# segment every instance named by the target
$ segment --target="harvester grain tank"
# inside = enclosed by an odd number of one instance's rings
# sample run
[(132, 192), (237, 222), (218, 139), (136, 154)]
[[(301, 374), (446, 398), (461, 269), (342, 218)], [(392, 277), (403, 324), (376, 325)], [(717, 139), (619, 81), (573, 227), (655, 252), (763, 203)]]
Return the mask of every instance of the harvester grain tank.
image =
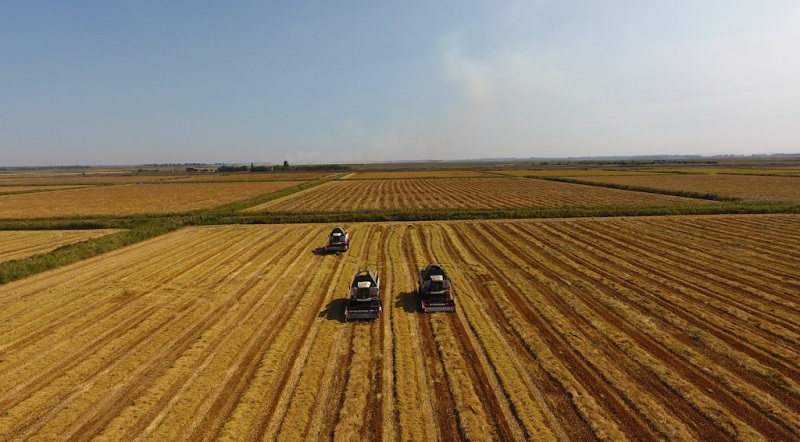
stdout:
[(421, 301), (421, 306), (424, 313), (437, 312), (455, 312), (455, 303), (452, 296), (453, 294), (451, 282), (440, 265), (431, 264), (420, 270), (418, 284), (418, 291)]
[(337, 227), (334, 228), (329, 236), (327, 244), (325, 246), (325, 252), (344, 252), (349, 249), (350, 243), (348, 233), (344, 228)]
[(350, 292), (349, 303), (345, 308), (345, 320), (358, 319), (375, 319), (379, 317), (382, 311), (380, 288), (380, 279), (377, 271), (371, 270), (362, 270), (356, 274), (350, 287)]

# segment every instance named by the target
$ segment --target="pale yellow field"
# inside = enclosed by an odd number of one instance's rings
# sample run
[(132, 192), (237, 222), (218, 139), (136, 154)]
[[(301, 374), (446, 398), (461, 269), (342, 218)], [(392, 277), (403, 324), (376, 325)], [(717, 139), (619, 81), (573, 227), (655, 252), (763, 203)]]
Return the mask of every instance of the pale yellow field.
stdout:
[(224, 182), (237, 181), (249, 182), (254, 181), (307, 181), (326, 178), (336, 174), (329, 172), (258, 172), (251, 173), (244, 172), (240, 173), (218, 173), (208, 174), (198, 173), (185, 175), (175, 180), (178, 182), (190, 181), (211, 182), (222, 181)]
[(672, 170), (680, 172), (710, 174), (736, 174), (759, 175), (768, 175), (783, 176), (792, 175), (796, 176), (800, 175), (800, 168), (794, 167), (744, 167), (740, 168), (732, 167), (704, 167), (690, 168), (663, 169), (666, 170)]
[(56, 185), (50, 186), (43, 185), (39, 186), (22, 186), (18, 185), (12, 186), (6, 186), (0, 185), (0, 194), (22, 193), (37, 192), (42, 191), (63, 190), (80, 188), (85, 186), (74, 185), (54, 186)]
[[(341, 256), (311, 253), (323, 242), (332, 225), (221, 226), (188, 228), (0, 287), (0, 440), (565, 440), (799, 440), (800, 429), (800, 215), (745, 215), (731, 216), (351, 224), (352, 249)], [(384, 314), (375, 322), (343, 323), (346, 289), (355, 271), (373, 268), (381, 274)], [(454, 283), (457, 313), (420, 314), (415, 280), (417, 269), (432, 261), (444, 265)]]
[(325, 211), (371, 209), (434, 208), (497, 208), (579, 206), (642, 205), (683, 204), (700, 201), (694, 199), (580, 185), (533, 179), (493, 178), (475, 179), (442, 179), (333, 181), (251, 208), (246, 211)]
[(99, 237), (122, 231), (118, 229), (99, 229), (97, 230), (53, 230), (31, 231), (0, 231), (0, 262), (23, 258), (51, 251), (61, 246)]
[(0, 175), (0, 185), (85, 185), (118, 184), (149, 182), (167, 182), (186, 175), (182, 174), (168, 175), (169, 174), (157, 175), (105, 174), (90, 175), (72, 174), (29, 174), (25, 175)]
[(499, 170), (495, 173), (506, 175), (523, 177), (528, 176), (557, 177), (572, 177), (595, 176), (633, 176), (657, 174), (657, 172), (645, 171), (606, 170), (596, 169), (567, 169), (559, 170), (549, 169), (547, 170)]
[(209, 208), (273, 192), (299, 184), (299, 182), (281, 181), (277, 182), (235, 183), (186, 183), (164, 184), (134, 184), (96, 187), (80, 189), (0, 196), (0, 218), (29, 218), (110, 215), (124, 215), (157, 213), (177, 213)]
[(346, 179), (409, 179), (432, 178), (471, 178), (492, 176), (489, 174), (465, 170), (416, 170), (412, 171), (386, 171), (364, 172), (351, 173), (344, 178)]
[(800, 200), (800, 177), (776, 176), (720, 175), (656, 175), (652, 176), (628, 177), (597, 177), (585, 178), (588, 181), (657, 188), (661, 189), (710, 193), (726, 196), (748, 199), (790, 200)]

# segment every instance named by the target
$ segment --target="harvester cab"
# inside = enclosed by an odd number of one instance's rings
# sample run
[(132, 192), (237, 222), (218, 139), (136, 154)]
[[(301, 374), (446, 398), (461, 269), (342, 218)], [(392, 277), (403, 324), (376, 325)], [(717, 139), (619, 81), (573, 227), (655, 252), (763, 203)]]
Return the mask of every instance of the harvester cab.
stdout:
[(325, 246), (325, 252), (344, 252), (348, 250), (350, 245), (348, 233), (345, 229), (338, 227), (334, 228), (329, 236), (327, 244)]
[(431, 264), (420, 270), (418, 285), (418, 291), (421, 301), (421, 306), (424, 313), (437, 312), (455, 312), (455, 303), (452, 297), (452, 286), (445, 272), (439, 265)]
[(349, 303), (345, 308), (345, 322), (354, 319), (375, 319), (379, 317), (382, 311), (380, 288), (380, 279), (376, 271), (372, 270), (363, 270), (356, 274), (350, 287)]

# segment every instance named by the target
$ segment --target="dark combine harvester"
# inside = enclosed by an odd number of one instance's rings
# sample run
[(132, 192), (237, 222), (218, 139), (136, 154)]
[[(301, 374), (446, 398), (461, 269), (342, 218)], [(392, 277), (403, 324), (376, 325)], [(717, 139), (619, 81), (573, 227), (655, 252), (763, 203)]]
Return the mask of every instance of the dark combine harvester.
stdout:
[(356, 274), (350, 287), (349, 305), (345, 306), (345, 320), (358, 319), (375, 319), (379, 317), (382, 311), (380, 288), (380, 279), (376, 270), (363, 270)]
[(325, 252), (344, 252), (348, 250), (350, 244), (347, 230), (337, 227), (334, 228), (329, 236), (327, 244), (325, 246)]
[(455, 312), (455, 303), (452, 297), (452, 287), (449, 279), (444, 271), (439, 265), (431, 264), (420, 270), (418, 285), (418, 292), (421, 299), (421, 306), (424, 313), (435, 312)]

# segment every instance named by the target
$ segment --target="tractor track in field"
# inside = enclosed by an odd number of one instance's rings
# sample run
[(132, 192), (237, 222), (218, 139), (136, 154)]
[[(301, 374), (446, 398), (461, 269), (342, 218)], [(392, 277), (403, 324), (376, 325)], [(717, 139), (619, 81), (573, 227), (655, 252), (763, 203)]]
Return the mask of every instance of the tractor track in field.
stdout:
[[(101, 404), (95, 408), (97, 412), (90, 414), (96, 417), (92, 420), (87, 420), (83, 422), (76, 422), (72, 426), (76, 434), (102, 430), (111, 420), (106, 416), (104, 420), (96, 416), (102, 415), (101, 411), (106, 409), (108, 404)], [(214, 318), (224, 312), (232, 305), (240, 302), (256, 282), (255, 280), (251, 280), (246, 284), (230, 299), (215, 310), (213, 314), (205, 317), (215, 319), (215, 324), (209, 323), (208, 329), (213, 328), (218, 322), (218, 318)], [(146, 428), (141, 428), (148, 422), (147, 417), (153, 418), (153, 415), (145, 415), (133, 428), (146, 433)], [(126, 407), (132, 397), (127, 397), (123, 396), (115, 400), (118, 407)], [(163, 414), (169, 411), (169, 407), (159, 408), (159, 415), (163, 416)], [(184, 346), (176, 346), (177, 351), (182, 351), (189, 346), (185, 343)], [(264, 244), (261, 248), (256, 250), (256, 254), (260, 253), (269, 246)], [(228, 260), (224, 260), (220, 263), (224, 264)], [(136, 387), (140, 393), (140, 387)], [(170, 405), (168, 404), (161, 403), (161, 405)], [(248, 312), (249, 308), (243, 311)], [(190, 268), (195, 268), (196, 264)], [(188, 273), (188, 270), (182, 274)], [(213, 345), (212, 348), (217, 349)]]
[[(681, 422), (687, 423), (697, 437), (703, 439), (713, 435), (708, 428), (712, 423), (687, 403), (672, 389), (654, 374), (635, 357), (626, 353), (623, 347), (628, 342), (635, 342), (643, 347), (650, 354), (654, 353), (653, 344), (624, 318), (618, 319), (615, 314), (604, 305), (596, 301), (594, 295), (583, 295), (581, 290), (572, 290), (574, 301), (586, 305), (567, 303), (559, 309), (562, 314), (568, 310), (573, 310), (580, 315), (580, 319), (575, 318), (572, 323), (580, 326), (577, 331), (597, 349), (602, 348), (605, 360), (598, 360), (597, 371), (613, 377), (606, 380), (612, 386), (614, 378), (625, 379), (624, 384), (613, 388), (618, 388), (630, 385), (643, 391), (626, 393), (620, 390), (621, 397), (636, 411), (643, 414), (649, 409), (650, 413), (658, 413), (665, 416), (672, 415), (678, 417)], [(541, 264), (536, 266), (548, 279), (571, 281), (586, 280), (589, 276), (568, 268), (564, 268), (563, 264), (546, 253), (537, 255), (532, 262)], [(607, 331), (596, 328), (603, 324), (610, 324), (625, 336), (625, 341), (617, 342), (607, 335)], [(526, 259), (524, 255), (500, 235), (495, 237), (508, 251), (524, 261), (530, 262), (531, 258)], [(649, 416), (648, 425), (663, 438), (669, 429), (659, 425), (659, 419)], [(522, 228), (511, 230), (511, 226), (502, 226), (508, 237), (524, 238), (530, 242), (534, 237), (526, 238)], [(602, 291), (605, 297), (612, 299), (616, 296), (598, 281), (591, 281), (593, 287)], [(534, 239), (542, 242), (542, 250), (546, 250), (550, 245), (538, 234)], [(609, 364), (615, 356), (619, 373), (613, 373), (615, 364)], [(550, 297), (551, 302), (560, 302), (557, 297)], [(624, 363), (620, 363), (620, 349), (624, 358)], [(591, 316), (587, 316), (587, 311), (595, 313)], [(654, 401), (653, 397), (659, 397), (660, 401)], [(604, 366), (609, 367), (606, 371), (600, 368)]]
[[(614, 275), (619, 272), (607, 272), (606, 277), (637, 294), (638, 298), (631, 300), (631, 306), (638, 305), (637, 309), (646, 314), (655, 314), (654, 308), (649, 304), (654, 304), (661, 308), (674, 314), (679, 318), (692, 326), (702, 329), (707, 333), (722, 341), (731, 348), (748, 355), (766, 366), (779, 367), (789, 376), (795, 379), (800, 378), (800, 372), (794, 364), (788, 363), (783, 359), (791, 359), (792, 355), (786, 354), (775, 354), (776, 349), (768, 353), (769, 343), (774, 341), (768, 340), (769, 336), (759, 337), (751, 335), (749, 343), (741, 340), (741, 334), (745, 332), (743, 328), (735, 325), (729, 320), (723, 320), (722, 315), (727, 316), (730, 320), (730, 315), (726, 312), (716, 309), (717, 313), (705, 311), (699, 313), (677, 303), (659, 297), (639, 295), (640, 288), (635, 287)], [(584, 260), (580, 264), (599, 273), (607, 270), (610, 265), (617, 266), (616, 260), (620, 260), (626, 265), (621, 271), (630, 271), (645, 270), (652, 276), (660, 273), (658, 269), (654, 269), (639, 260), (634, 262), (620, 258), (614, 258), (612, 253), (606, 250), (601, 253), (610, 258), (601, 263)], [(581, 242), (567, 232), (561, 231), (565, 235), (569, 235), (569, 241), (574, 241), (577, 245), (585, 250), (596, 247)], [(650, 276), (642, 274), (642, 280), (648, 280)], [(716, 327), (706, 327), (709, 322), (716, 324)], [(653, 286), (658, 286), (658, 281), (652, 281)], [(727, 351), (722, 356), (728, 357)]]
[[(193, 435), (192, 438), (216, 434), (221, 426), (220, 419), (228, 415), (233, 405), (230, 400), (240, 394), (251, 378), (258, 363), (257, 357), (270, 344), (279, 330), (281, 323), (289, 315), (281, 315), (287, 307), (289, 300), (286, 293), (278, 294), (278, 299), (270, 299), (268, 293), (263, 296), (255, 296), (245, 305), (240, 308), (241, 316), (228, 320), (229, 324), (212, 339), (188, 371), (194, 374), (190, 377), (176, 379), (167, 391), (147, 413), (138, 417), (137, 423), (130, 428), (126, 437), (132, 437), (136, 434), (147, 434), (157, 425), (176, 404), (175, 399), (182, 396), (177, 393), (186, 392), (199, 374), (208, 367), (225, 341), (229, 340), (240, 324), (246, 323), (252, 316), (263, 308), (272, 308), (264, 304), (271, 303), (280, 307), (264, 315), (257, 328), (244, 343), (242, 357), (234, 366), (236, 370), (229, 371), (224, 381), (219, 383), (214, 392), (207, 395), (205, 399), (205, 408), (215, 410), (214, 416), (216, 420), (210, 421), (211, 413), (198, 413), (204, 416), (203, 420), (184, 428), (185, 434)], [(252, 276), (233, 296), (236, 303), (242, 302), (258, 281)], [(309, 245), (308, 241), (302, 244), (298, 251), (288, 256), (290, 263), (286, 267), (285, 274), (295, 266), (303, 252), (303, 248)], [(260, 269), (265, 270), (281, 257), (276, 256), (260, 264)], [(265, 242), (252, 256), (259, 255), (272, 246), (272, 242)], [(266, 327), (275, 323), (276, 327)], [(213, 402), (209, 402), (209, 398), (214, 398)]]
[[(627, 239), (612, 229), (606, 229), (600, 226), (594, 232), (617, 245), (622, 244), (633, 253), (638, 253), (650, 257), (653, 261), (665, 264), (669, 264), (669, 268), (682, 272), (691, 278), (686, 278), (681, 282), (685, 284), (692, 284), (693, 289), (704, 292), (710, 297), (732, 305), (750, 314), (758, 315), (763, 314), (763, 305), (758, 308), (750, 304), (750, 297), (757, 297), (761, 303), (767, 303), (775, 309), (776, 315), (768, 317), (771, 322), (779, 322), (781, 326), (790, 330), (794, 329), (795, 333), (799, 330), (798, 325), (784, 316), (778, 316), (789, 307), (784, 303), (775, 302), (781, 297), (779, 292), (776, 300), (761, 295), (770, 289), (763, 287), (753, 286), (753, 281), (736, 274), (742, 270), (723, 272), (714, 268), (719, 265), (719, 257), (711, 257), (704, 259), (700, 257), (695, 257), (696, 252), (688, 247), (680, 253), (674, 252), (672, 242), (660, 241), (656, 238), (650, 237), (652, 244), (647, 244), (634, 237)], [(706, 287), (715, 285), (722, 286), (720, 291), (714, 291)], [(652, 269), (663, 275), (666, 270)], [(686, 264), (691, 265), (690, 272), (686, 271)], [(799, 313), (795, 303), (794, 313)], [(655, 247), (652, 243), (658, 244), (663, 247)], [(697, 283), (692, 283), (690, 279), (696, 279)], [(735, 294), (741, 296), (727, 296)]]
[[(531, 407), (524, 403), (514, 405), (515, 401), (510, 395), (516, 393), (511, 387), (505, 389), (502, 393), (512, 409), (508, 411), (519, 424), (528, 428), (530, 437), (536, 434), (540, 438), (547, 436), (536, 433), (543, 426), (547, 427), (560, 440), (584, 440), (592, 437), (592, 432), (571, 402), (566, 399), (566, 392), (558, 382), (537, 363), (531, 363), (525, 359), (531, 355), (535, 361), (535, 355), (530, 348), (526, 346), (525, 341), (503, 312), (498, 307), (496, 300), (507, 299), (503, 294), (490, 293), (491, 298), (472, 294), (481, 284), (480, 280), (485, 278), (479, 275), (477, 279), (472, 279), (467, 276), (462, 276), (464, 288), (459, 290), (458, 300), (471, 295), (476, 299), (486, 299), (490, 301), (480, 303), (482, 311), (487, 312), (487, 316), (497, 320), (496, 326), (499, 332), (518, 339), (503, 339), (502, 345), (508, 346), (516, 368), (532, 398), (542, 404), (540, 421), (535, 426), (530, 422), (521, 422), (520, 411)], [(447, 250), (461, 251), (455, 255), (462, 259), (469, 254), (465, 246), (464, 237), (460, 236), (450, 228), (442, 236), (443, 253), (449, 256), (449, 261), (455, 265), (456, 269), (470, 268), (470, 263), (465, 261), (457, 262)], [(480, 342), (481, 337), (476, 337), (476, 349), (482, 345), (485, 350), (492, 342)], [(468, 313), (462, 313), (465, 309), (460, 307), (459, 312), (463, 319)], [(473, 291), (468, 287), (476, 287)], [(454, 274), (461, 274), (456, 270)]]
[(395, 318), (394, 299), (394, 294), (402, 292), (400, 287), (404, 286), (399, 279), (401, 276), (393, 271), (392, 265), (393, 257), (391, 252), (393, 240), (396, 236), (396, 232), (402, 228), (394, 228), (385, 234), (385, 241), (381, 249), (382, 269), (386, 271), (385, 285), (386, 289), (383, 295), (383, 317), (381, 321), (381, 336), (383, 352), (381, 362), (381, 384), (380, 389), (382, 409), (381, 407), (380, 435), (382, 440), (396, 440), (400, 438), (399, 429), (399, 418), (396, 403), (396, 382), (395, 337), (392, 331)]
[[(650, 238), (653, 243), (662, 244), (671, 250), (664, 252), (662, 258), (672, 262), (689, 262), (697, 278), (708, 284), (724, 285), (725, 293), (734, 293), (748, 295), (735, 297), (740, 300), (737, 305), (746, 306), (750, 297), (759, 298), (761, 302), (767, 302), (783, 310), (788, 308), (798, 312), (797, 305), (790, 296), (783, 296), (780, 292), (773, 293), (772, 297), (763, 295), (770, 290), (761, 286), (761, 279), (755, 279), (747, 274), (748, 272), (757, 271), (758, 267), (751, 266), (745, 269), (739, 268), (732, 271), (724, 271), (716, 269), (720, 264), (720, 257), (701, 253), (694, 247), (683, 247), (677, 246), (671, 242), (654, 236)], [(630, 246), (649, 251), (647, 245), (633, 238), (630, 242)], [(616, 242), (620, 241), (618, 234), (609, 232), (610, 236), (614, 237)], [(726, 258), (723, 268), (727, 270), (730, 265)]]
[[(226, 382), (215, 389), (216, 400), (207, 406), (204, 415), (205, 419), (193, 429), (190, 439), (199, 438), (204, 435), (215, 434), (219, 431), (224, 423), (224, 419), (230, 414), (238, 399), (255, 375), (260, 362), (259, 356), (263, 354), (275, 335), (275, 330), (280, 328), (282, 324), (281, 319), (273, 319), (276, 317), (280, 318), (280, 308), (272, 311), (276, 316), (269, 315), (262, 321), (257, 331), (248, 341), (245, 346), (246, 352), (240, 363), (236, 363), (237, 370), (226, 376)], [(312, 302), (307, 314), (299, 320), (309, 324), (309, 328), (324, 302), (324, 298), (320, 297), (318, 301)], [(296, 288), (298, 293), (306, 293), (313, 280), (309, 279)], [(299, 247), (300, 255), (304, 254), (310, 248), (310, 244), (306, 243)], [(301, 273), (306, 273), (314, 262), (310, 260), (307, 265), (301, 269)], [(291, 305), (291, 299), (279, 300), (278, 303), (287, 306)], [(300, 348), (293, 352), (295, 356), (292, 360), (299, 360)], [(287, 320), (292, 316), (290, 312), (282, 316)], [(287, 273), (293, 269), (295, 263), (287, 268)], [(210, 415), (217, 418), (213, 421), (209, 420)], [(277, 322), (278, 327), (266, 327), (271, 326)], [(334, 276), (330, 274), (326, 278), (330, 279)], [(209, 410), (216, 410), (210, 414)]]
[[(522, 435), (522, 430), (518, 421), (512, 414), (505, 394), (499, 390), (499, 382), (494, 376), (494, 370), (489, 364), (486, 356), (476, 350), (478, 344), (469, 327), (465, 326), (465, 318), (463, 310), (456, 307), (456, 313), (437, 315), (446, 319), (450, 331), (454, 332), (459, 347), (459, 352), (467, 363), (465, 371), (469, 373), (480, 403), (485, 407), (485, 414), (490, 425), (500, 440), (508, 440), (519, 439)], [(425, 265), (440, 262), (452, 262), (452, 257), (446, 248), (435, 247), (441, 244), (438, 237), (434, 240), (434, 232), (433, 229), (422, 232), (417, 229), (417, 234), (428, 234), (419, 240), (427, 246), (422, 248), (424, 264), (419, 265), (420, 269)], [(452, 383), (460, 380), (451, 380)]]
[[(432, 407), (436, 422), (437, 439), (444, 440), (464, 440), (465, 436), (461, 427), (454, 399), (448, 385), (445, 377), (441, 354), (433, 334), (428, 317), (416, 314), (416, 328), (421, 339), (420, 348), (422, 352), (426, 375), (428, 391), (432, 392)], [(406, 267), (412, 266), (413, 270), (410, 275), (415, 275), (420, 263), (409, 246), (403, 248), (403, 254), (405, 259)], [(413, 302), (414, 306), (414, 313), (419, 313), (418, 296), (414, 290)]]
[[(669, 345), (667, 341), (653, 341), (651, 335), (643, 335), (631, 324), (626, 321), (615, 320), (615, 314), (603, 315), (607, 320), (611, 320), (618, 328), (633, 338), (632, 341), (644, 348), (652, 355), (677, 372), (686, 380), (714, 398), (716, 403), (723, 404), (730, 413), (746, 424), (752, 424), (761, 431), (767, 431), (767, 434), (784, 438), (790, 435), (786, 431), (793, 431), (790, 424), (782, 421), (769, 419), (760, 411), (758, 405), (753, 403), (747, 398), (732, 394), (728, 390), (729, 386), (722, 383), (711, 374), (706, 373), (699, 367), (687, 360), (685, 356), (675, 353), (675, 345)], [(590, 297), (585, 297), (584, 301), (593, 306), (592, 311), (600, 312), (606, 309)], [(548, 246), (552, 248), (554, 244), (550, 243)]]
[[(582, 302), (589, 306), (589, 311), (599, 313), (606, 320), (615, 325), (618, 329), (623, 331), (628, 336), (632, 337), (634, 342), (646, 349), (652, 354), (659, 355), (658, 348), (653, 346), (654, 343), (650, 341), (648, 337), (642, 334), (626, 320), (622, 321), (617, 320), (615, 315), (605, 311), (604, 307), (596, 302), (594, 296), (580, 296), (581, 291), (579, 290), (574, 292)], [(690, 365), (685, 365), (686, 369), (682, 371), (684, 375), (691, 379), (694, 384), (700, 383), (703, 375), (698, 372)], [(563, 271), (569, 272), (568, 268), (547, 276), (556, 280)], [(541, 266), (544, 268), (558, 267), (558, 263), (550, 263), (552, 264)], [(735, 404), (737, 400), (733, 397), (728, 398), (731, 404)], [(589, 340), (596, 343), (598, 336)], [(734, 408), (739, 408), (739, 405), (730, 405)], [(677, 364), (677, 362), (671, 361), (670, 365)], [(714, 395), (720, 397), (721, 391)], [(607, 296), (613, 296), (613, 293), (607, 293)], [(562, 313), (566, 313), (566, 309), (562, 309)], [(694, 378), (694, 376), (701, 376), (701, 378)], [(707, 384), (706, 388), (713, 388)], [(707, 379), (704, 381), (709, 384)], [(667, 349), (671, 347), (663, 347)]]
[(700, 200), (683, 197), (605, 188), (544, 180), (487, 177), (479, 179), (458, 179), (448, 178), (405, 180), (346, 180), (332, 181), (302, 192), (271, 201), (245, 210), (251, 212), (276, 210), (283, 211), (335, 211), (372, 209), (376, 210), (414, 208), (432, 209), (437, 208), (507, 208), (573, 206), (650, 205), (684, 204)]
[[(347, 226), (354, 244), (349, 253), (321, 256), (317, 246), (333, 226), (321, 224), (204, 226), (186, 228), (93, 258), (0, 286), (0, 440), (354, 440), (794, 440), (800, 438), (800, 230), (799, 215), (724, 215), (675, 217), (359, 223)], [(378, 270), (382, 280), (383, 313), (377, 321), (344, 322), (345, 290), (355, 272), (367, 268)], [(430, 262), (444, 266), (453, 284), (456, 313), (421, 313), (416, 284), (418, 270)], [(352, 195), (356, 204), (405, 204), (393, 191), (423, 191), (410, 180), (382, 180), (374, 189), (392, 197), (374, 202), (371, 195)]]
[[(335, 424), (343, 403), (346, 385), (347, 370), (352, 360), (352, 348), (354, 340), (353, 330), (349, 329), (337, 333), (338, 339), (332, 342), (324, 355), (312, 352), (312, 348), (317, 348), (319, 325), (318, 321), (309, 324), (304, 333), (307, 337), (304, 341), (305, 351), (301, 361), (297, 361), (292, 368), (290, 377), (279, 381), (277, 395), (281, 397), (276, 409), (265, 415), (264, 423), (269, 419), (269, 424), (265, 429), (257, 431), (258, 437), (263, 440), (272, 440), (279, 434), (286, 434), (291, 438), (304, 438), (309, 437), (327, 439), (333, 437), (333, 427), (324, 424)], [(365, 249), (358, 244), (346, 254), (347, 258), (340, 257), (336, 271), (330, 273), (321, 287), (328, 295), (320, 299), (320, 303), (315, 313), (317, 317), (326, 301), (328, 306), (325, 310), (329, 320), (343, 321), (343, 304), (333, 301), (340, 298), (333, 282), (349, 278), (342, 270), (354, 266), (351, 257), (354, 252), (363, 257)], [(328, 371), (336, 371), (335, 375), (323, 374), (322, 379), (342, 388), (337, 390), (326, 384), (309, 384), (308, 388), (303, 389), (304, 382), (314, 382), (303, 378), (303, 371), (321, 371), (318, 361), (311, 367), (309, 358), (318, 358), (319, 356), (334, 363)], [(294, 416), (307, 413), (322, 414), (320, 417), (308, 423), (297, 421)], [(327, 407), (323, 408), (319, 400), (319, 390), (325, 398)], [(367, 232), (365, 239), (369, 245), (371, 233)], [(315, 388), (313, 394), (309, 388)]]
[[(289, 348), (282, 351), (289, 361), (293, 361), (292, 365), (281, 369), (276, 375), (269, 393), (269, 398), (263, 402), (264, 406), (259, 409), (257, 414), (262, 417), (250, 437), (263, 440), (273, 438), (276, 433), (283, 423), (292, 401), (294, 391), (299, 380), (302, 367), (306, 360), (308, 354), (300, 361), (295, 362), (307, 339), (296, 339)], [(306, 320), (305, 327), (299, 327), (302, 332), (302, 336), (308, 336), (315, 320), (325, 304), (327, 297), (319, 297), (319, 302), (314, 304), (317, 307), (308, 309), (309, 316)], [(336, 277), (339, 276), (344, 265), (344, 261), (339, 261), (337, 270), (328, 274), (322, 287), (329, 289)], [(283, 317), (284, 323), (290, 319), (290, 314)], [(310, 247), (306, 246), (302, 250), (306, 255)], [(310, 260), (309, 265), (314, 264), (314, 260)], [(334, 296), (335, 290), (330, 293)], [(351, 340), (353, 335), (348, 334)], [(282, 327), (276, 327), (276, 329), (282, 329)]]
[(400, 251), (392, 262), (392, 272), (402, 276), (395, 280), (412, 281), (402, 285), (403, 291), (398, 294), (394, 306), (398, 312), (392, 314), (392, 329), (395, 343), (394, 364), (396, 368), (394, 374), (394, 394), (396, 398), (398, 417), (399, 440), (441, 439), (441, 434), (437, 426), (436, 407), (435, 397), (431, 393), (430, 379), (427, 374), (426, 359), (418, 356), (423, 354), (422, 343), (417, 316), (419, 312), (416, 293), (413, 289), (414, 271), (411, 267), (413, 260), (409, 249), (408, 227), (399, 227), (396, 241), (397, 247), (393, 249)]
[[(581, 384), (594, 398), (603, 398), (605, 407), (613, 418), (616, 426), (623, 432), (636, 438), (650, 438), (654, 437), (647, 422), (631, 410), (626, 402), (626, 398), (613, 389), (579, 350), (571, 346), (566, 336), (545, 319), (548, 315), (536, 307), (502, 276), (506, 273), (505, 268), (487, 265), (486, 283), (490, 281), (499, 285), (508, 298), (511, 305), (523, 314), (536, 329), (538, 334), (552, 351), (565, 361), (573, 373), (574, 377), (581, 380)], [(494, 257), (483, 249), (492, 249), (496, 256), (503, 256), (503, 252), (494, 245), (491, 238), (478, 242), (474, 237), (472, 242), (482, 246), (472, 248), (482, 257), (482, 262), (490, 263), (494, 261)], [(528, 279), (535, 291), (547, 297), (550, 304), (556, 309), (562, 301), (549, 293), (549, 289), (544, 285), (534, 280)], [(578, 321), (582, 320), (571, 309), (562, 307), (558, 310), (563, 316)], [(486, 299), (491, 299), (492, 293), (487, 290), (485, 285), (477, 281)], [(459, 236), (460, 241), (468, 240), (463, 236)]]
[[(763, 308), (758, 308), (745, 299), (750, 295), (738, 297), (739, 301), (711, 285), (707, 286), (693, 281), (693, 276), (687, 273), (685, 267), (681, 261), (671, 261), (675, 271), (667, 272), (654, 265), (640, 259), (635, 261), (631, 258), (627, 258), (622, 254), (609, 250), (605, 245), (594, 243), (593, 246), (609, 254), (614, 261), (623, 261), (634, 272), (646, 272), (642, 276), (646, 281), (656, 277), (668, 288), (673, 289), (692, 304), (701, 301), (705, 304), (713, 307), (715, 314), (727, 318), (727, 322), (739, 322), (743, 317), (754, 318), (760, 318), (771, 325), (755, 331), (768, 341), (778, 338), (794, 344), (798, 343), (798, 335), (793, 329), (790, 318), (784, 316), (768, 315)], [(660, 259), (648, 250), (639, 248), (635, 249), (625, 249), (628, 254), (647, 256), (654, 260)], [(604, 239), (608, 241), (614, 241), (613, 237), (607, 235), (600, 229), (594, 229), (593, 233), (595, 237)], [(776, 307), (772, 309), (776, 314), (783, 309)]]
[[(96, 322), (96, 318), (108, 318), (113, 311), (116, 311), (129, 305), (135, 300), (141, 304), (143, 299), (130, 297), (121, 304), (112, 306), (106, 310), (92, 316), (88, 315), (92, 308), (97, 309), (95, 303), (89, 303), (89, 306), (78, 311), (77, 314), (62, 314), (62, 319), (49, 327), (42, 328), (33, 333), (22, 337), (18, 340), (12, 341), (4, 351), (10, 351), (16, 348), (29, 344), (35, 340), (40, 340), (64, 323), (68, 323), (66, 320), (78, 318), (85, 318), (85, 322), (79, 322), (77, 327), (66, 331), (66, 333), (72, 333), (74, 329), (79, 333), (84, 323), (91, 323)], [(152, 313), (155, 309), (164, 305), (164, 302), (154, 305), (148, 305), (142, 306), (139, 314), (126, 319), (123, 323), (128, 323), (134, 318), (143, 318)], [(61, 346), (68, 344), (63, 341), (60, 344), (49, 348), (47, 352), (41, 352), (34, 358), (26, 358), (26, 364), (34, 363), (38, 360), (48, 356), (49, 352), (56, 350)], [(121, 332), (113, 328), (103, 335), (111, 339), (119, 335), (125, 334), (130, 328), (123, 332)], [(98, 348), (109, 340), (96, 342), (89, 348)], [(85, 350), (80, 348), (77, 353), (72, 359), (79, 358), (78, 354)], [(161, 284), (154, 287), (153, 290), (157, 290), (165, 285)], [(16, 368), (17, 371), (25, 368), (25, 365), (21, 365)], [(178, 311), (185, 310), (186, 306), (178, 308)], [(89, 295), (79, 298), (86, 299)], [(130, 326), (135, 327), (139, 323)], [(99, 277), (107, 276), (104, 274)]]
[[(770, 241), (769, 236), (759, 235), (757, 230), (747, 230), (749, 238), (760, 241), (760, 246), (756, 248), (744, 248), (740, 243), (731, 240), (736, 234), (740, 234), (742, 230), (724, 230), (724, 226), (712, 226), (706, 225), (701, 233), (692, 231), (690, 227), (676, 221), (674, 226), (664, 226), (661, 231), (653, 231), (652, 236), (658, 240), (666, 238), (686, 248), (714, 256), (722, 245), (729, 250), (748, 252), (743, 254), (730, 254), (725, 257), (725, 265), (735, 267), (742, 271), (751, 272), (755, 271), (761, 276), (779, 284), (786, 284), (786, 288), (800, 289), (800, 280), (793, 273), (794, 268), (788, 263), (787, 258), (800, 259), (800, 253), (792, 253), (793, 247), (785, 248), (787, 244), (800, 245), (800, 238), (775, 232)], [(783, 251), (771, 245), (775, 237), (781, 237), (784, 247)], [(717, 250), (711, 247), (705, 246), (702, 241), (712, 240), (717, 246)], [(786, 278), (794, 278), (792, 282), (785, 281)]]

